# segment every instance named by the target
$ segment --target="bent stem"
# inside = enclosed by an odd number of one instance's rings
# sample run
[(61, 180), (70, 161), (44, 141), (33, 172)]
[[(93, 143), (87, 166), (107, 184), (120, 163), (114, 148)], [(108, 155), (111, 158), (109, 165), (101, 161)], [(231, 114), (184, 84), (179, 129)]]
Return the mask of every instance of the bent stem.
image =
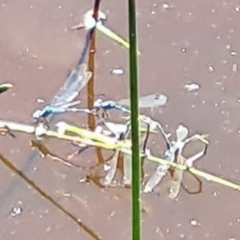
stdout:
[[(74, 141), (79, 143), (102, 148), (110, 150), (118, 150), (130, 156), (132, 155), (131, 146), (132, 146), (130, 141), (118, 141), (115, 139), (113, 143), (113, 139), (102, 134), (97, 134), (89, 130), (84, 129), (74, 126), (74, 130), (72, 125), (67, 125), (66, 131), (70, 131), (71, 135), (64, 134), (56, 132), (57, 131), (48, 130), (43, 137), (49, 137), (72, 142)], [(211, 174), (204, 171), (199, 170), (193, 167), (188, 167), (184, 164), (175, 163), (165, 159), (151, 155), (149, 150), (145, 153), (141, 153), (139, 157), (145, 157), (149, 161), (168, 166), (175, 168), (182, 171), (188, 171), (195, 175), (205, 179), (235, 190), (240, 191), (240, 186), (238, 183), (234, 183)], [(11, 131), (22, 132), (34, 135), (35, 128), (34, 126), (16, 122), (3, 120), (0, 119), (0, 128), (7, 127)]]

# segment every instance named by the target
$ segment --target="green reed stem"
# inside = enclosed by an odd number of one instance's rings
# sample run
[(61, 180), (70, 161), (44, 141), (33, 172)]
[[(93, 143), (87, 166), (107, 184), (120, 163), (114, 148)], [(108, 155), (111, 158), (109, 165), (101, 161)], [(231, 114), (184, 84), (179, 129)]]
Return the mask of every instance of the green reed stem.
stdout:
[(129, 11), (129, 38), (130, 48), (129, 52), (130, 72), (130, 89), (131, 111), (131, 127), (132, 133), (131, 131), (132, 137), (132, 240), (141, 240), (141, 162), (139, 150), (139, 133), (138, 128), (139, 130), (138, 117), (139, 113), (138, 104), (138, 82), (137, 45), (136, 22), (136, 11), (135, 0), (129, 0), (128, 3), (129, 3), (128, 7)]

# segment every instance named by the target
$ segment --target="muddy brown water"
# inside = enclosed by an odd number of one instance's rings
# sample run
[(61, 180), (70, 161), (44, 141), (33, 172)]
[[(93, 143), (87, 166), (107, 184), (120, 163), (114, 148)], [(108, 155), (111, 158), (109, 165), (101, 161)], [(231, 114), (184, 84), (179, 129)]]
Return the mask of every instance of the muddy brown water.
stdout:
[[(239, 69), (235, 69), (239, 64), (239, 34), (240, 5), (238, 1), (223, 0), (201, 1), (196, 0), (178, 1), (153, 1), (139, 0), (138, 5), (139, 44), (142, 54), (139, 60), (140, 72), (141, 94), (160, 92), (169, 96), (169, 102), (163, 110), (154, 110), (153, 117), (165, 125), (169, 131), (173, 131), (180, 122), (186, 125), (194, 132), (209, 133), (211, 142), (208, 155), (197, 163), (197, 167), (234, 181), (239, 181), (239, 161), (240, 149), (238, 145), (239, 139)], [(1, 82), (9, 81), (14, 84), (14, 89), (1, 96), (1, 118), (31, 123), (31, 113), (40, 105), (35, 101), (38, 96), (50, 101), (64, 80), (69, 70), (75, 65), (84, 43), (84, 34), (80, 32), (75, 33), (68, 31), (69, 27), (79, 22), (81, 15), (94, 4), (86, 0), (56, 1), (35, 1), (31, 0), (19, 1), (0, 0), (0, 70)], [(130, 190), (121, 188), (101, 189), (92, 184), (80, 183), (81, 178), (87, 173), (76, 169), (68, 168), (52, 160), (36, 157), (31, 162), (27, 161), (32, 152), (29, 135), (18, 134), (16, 140), (1, 138), (0, 151), (20, 168), (25, 169), (28, 176), (68, 210), (97, 232), (105, 240), (131, 239)], [(168, 199), (166, 190), (167, 180), (153, 192), (142, 197), (146, 211), (143, 215), (143, 239), (240, 239), (240, 226), (239, 193), (218, 185), (204, 181), (203, 193), (196, 195), (189, 195), (182, 190), (176, 202)], [(5, 167), (0, 167), (0, 239), (91, 239), (68, 217), (39, 195)], [(97, 74), (96, 93), (104, 93), (107, 97), (115, 99), (128, 97), (128, 60), (127, 51), (98, 33), (97, 40)], [(123, 1), (102, 1), (102, 8), (108, 15), (107, 25), (122, 35), (127, 37), (127, 4)], [(60, 155), (65, 156), (77, 148), (50, 139), (48, 146)], [(97, 160), (92, 149), (75, 161), (88, 164)], [(197, 94), (187, 92), (184, 88), (185, 83), (197, 82), (201, 87)], [(119, 77), (109, 75), (109, 69), (120, 67), (126, 70), (126, 75)], [(86, 123), (86, 117), (80, 116), (64, 115), (62, 119)], [(22, 206), (23, 211), (21, 215), (13, 217), (9, 214), (12, 208)], [(185, 176), (184, 183), (195, 188), (190, 177)], [(148, 164), (146, 169), (153, 171), (153, 164)], [(81, 98), (87, 99), (84, 91)]]

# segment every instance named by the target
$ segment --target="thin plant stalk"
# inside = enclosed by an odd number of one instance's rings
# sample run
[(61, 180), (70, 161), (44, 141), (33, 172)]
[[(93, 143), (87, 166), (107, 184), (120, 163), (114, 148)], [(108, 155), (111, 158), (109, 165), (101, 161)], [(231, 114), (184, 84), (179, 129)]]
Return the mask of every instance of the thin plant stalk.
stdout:
[[(94, 28), (90, 30), (91, 39), (90, 42), (89, 54), (88, 67), (88, 68), (91, 73), (92, 71), (92, 77), (89, 82), (87, 87), (88, 97), (88, 109), (92, 109), (94, 104), (95, 96), (94, 86), (95, 84), (95, 63), (96, 43), (96, 28)], [(100, 6), (101, 0), (95, 0), (94, 2), (93, 13), (93, 17), (97, 24), (98, 18), (98, 14)], [(88, 118), (88, 125), (91, 130), (95, 129), (95, 117), (89, 113)], [(96, 148), (97, 157), (100, 165), (104, 163), (104, 159), (100, 148)]]
[[(78, 141), (83, 144), (102, 148), (110, 150), (120, 151), (123, 153), (132, 156), (131, 146), (131, 142), (121, 141), (112, 142), (112, 138), (108, 139), (106, 135), (100, 135), (91, 131), (71, 125), (66, 124), (66, 128), (65, 131), (71, 133), (71, 135), (69, 135), (50, 130), (48, 130), (45, 134), (46, 137), (55, 138), (59, 139), (73, 142), (74, 141)], [(146, 153), (141, 153), (140, 157), (146, 157), (149, 161), (164, 165), (169, 165), (172, 167), (182, 171), (187, 171), (194, 175), (195, 175), (204, 179), (221, 185), (231, 189), (236, 190), (240, 192), (240, 184), (232, 182), (203, 171), (197, 169), (193, 167), (189, 167), (185, 164), (181, 164), (174, 162), (169, 162), (169, 160), (164, 159), (160, 157), (154, 156), (151, 153), (149, 149)], [(5, 128), (15, 132), (22, 132), (30, 134), (34, 134), (35, 130), (35, 126), (9, 121), (7, 121), (0, 119), (0, 130)]]
[[(95, 67), (95, 61), (96, 45), (95, 34), (96, 36), (95, 26), (94, 28), (90, 30), (89, 29), (91, 38), (90, 40), (89, 57), (88, 64), (88, 68), (91, 73), (92, 71), (92, 77), (89, 82), (88, 85), (87, 89), (88, 91), (88, 108), (91, 109), (93, 108), (94, 98), (94, 87)], [(94, 2), (93, 13), (93, 17), (97, 23), (98, 18), (98, 14), (101, 0), (95, 0)], [(88, 117), (88, 121), (89, 127), (92, 131), (95, 127), (95, 120), (94, 116), (90, 114)]]
[(139, 149), (139, 128), (138, 117), (139, 113), (138, 100), (138, 79), (137, 56), (137, 45), (136, 22), (136, 9), (135, 0), (128, 0), (129, 20), (129, 38), (130, 48), (129, 52), (130, 74), (130, 90), (131, 112), (131, 121), (132, 155), (132, 240), (141, 240), (141, 233), (142, 235), (141, 228), (141, 161)]

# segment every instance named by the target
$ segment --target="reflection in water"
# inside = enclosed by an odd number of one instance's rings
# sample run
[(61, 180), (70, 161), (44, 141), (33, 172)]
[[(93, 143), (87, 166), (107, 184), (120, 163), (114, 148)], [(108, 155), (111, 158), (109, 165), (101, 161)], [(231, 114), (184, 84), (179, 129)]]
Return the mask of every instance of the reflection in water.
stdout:
[(58, 203), (49, 195), (37, 185), (20, 170), (15, 167), (11, 162), (0, 153), (0, 159), (4, 165), (17, 175), (34, 189), (45, 199), (47, 200), (56, 207), (60, 210), (76, 223), (82, 230), (89, 234), (92, 238), (96, 240), (100, 240), (101, 239), (92, 229), (82, 222), (79, 218), (74, 216), (73, 214), (69, 212), (63, 207)]
[(75, 167), (80, 168), (81, 166), (64, 159), (55, 154), (52, 153), (41, 141), (37, 140), (31, 140), (31, 146), (35, 148), (41, 153), (43, 157), (49, 157), (54, 160), (57, 161), (58, 161), (63, 164), (69, 167)]

